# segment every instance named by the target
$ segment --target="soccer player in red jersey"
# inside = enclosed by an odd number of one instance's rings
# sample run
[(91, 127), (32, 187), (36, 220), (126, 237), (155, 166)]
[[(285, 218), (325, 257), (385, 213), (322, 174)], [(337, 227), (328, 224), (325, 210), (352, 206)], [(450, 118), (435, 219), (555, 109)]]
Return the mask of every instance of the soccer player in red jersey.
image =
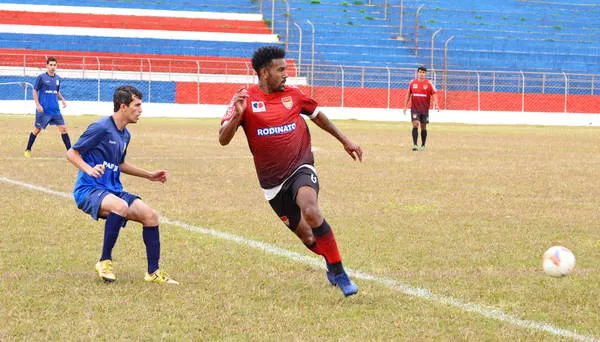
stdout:
[(258, 76), (258, 84), (238, 91), (234, 96), (221, 122), (219, 133), (219, 143), (224, 146), (230, 143), (240, 125), (243, 128), (253, 157), (260, 185), (264, 192), (265, 197), (280, 218), (300, 239), (311, 251), (325, 258), (327, 269), (326, 275), (331, 284), (340, 288), (345, 296), (353, 295), (358, 292), (358, 288), (354, 282), (350, 280), (343, 267), (341, 258), (332, 229), (322, 215), (318, 205), (319, 184), (311, 148), (311, 139), (307, 123), (301, 114), (305, 115), (321, 128), (339, 140), (348, 154), (355, 160), (362, 161), (362, 149), (345, 136), (319, 109), (316, 102), (302, 93), (299, 89), (285, 85), (287, 75), (286, 71), (285, 50), (276, 46), (266, 46), (255, 50), (252, 59), (252, 65)]
[(413, 147), (412, 151), (418, 151), (418, 147), (417, 143), (418, 137), (418, 128), (421, 127), (421, 150), (425, 150), (425, 146), (427, 137), (427, 125), (429, 122), (429, 116), (430, 100), (433, 99), (434, 108), (439, 111), (437, 95), (437, 91), (435, 87), (426, 77), (427, 69), (420, 65), (417, 70), (417, 78), (412, 80), (409, 84), (408, 91), (405, 98), (404, 114), (406, 114), (408, 104), (411, 100), (411, 112)]

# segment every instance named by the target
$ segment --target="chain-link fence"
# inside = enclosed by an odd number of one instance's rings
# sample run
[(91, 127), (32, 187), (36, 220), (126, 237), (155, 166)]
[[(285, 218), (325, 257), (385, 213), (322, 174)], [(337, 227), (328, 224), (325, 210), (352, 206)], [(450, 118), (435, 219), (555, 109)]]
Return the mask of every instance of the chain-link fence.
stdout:
[[(66, 98), (72, 101), (112, 101), (113, 88), (126, 83), (138, 87), (145, 95), (145, 102), (196, 104), (227, 104), (233, 93), (241, 87), (256, 83), (256, 77), (249, 60), (235, 59), (175, 59), (121, 58), (110, 56), (57, 56), (59, 69), (57, 73), (65, 79), (60, 90)], [(446, 72), (432, 71), (428, 76), (437, 87), (441, 108), (455, 110), (600, 113), (600, 99), (598, 95), (600, 84), (600, 76), (562, 73), (532, 73), (497, 71), (464, 71), (450, 70)], [(416, 76), (416, 70), (403, 68), (321, 65), (308, 64), (296, 65), (290, 60), (288, 84), (296, 85), (324, 106), (338, 107), (403, 108), (408, 83)], [(45, 56), (19, 55), (0, 55), (0, 100), (16, 100), (31, 99), (31, 88), (36, 76), (45, 71)]]

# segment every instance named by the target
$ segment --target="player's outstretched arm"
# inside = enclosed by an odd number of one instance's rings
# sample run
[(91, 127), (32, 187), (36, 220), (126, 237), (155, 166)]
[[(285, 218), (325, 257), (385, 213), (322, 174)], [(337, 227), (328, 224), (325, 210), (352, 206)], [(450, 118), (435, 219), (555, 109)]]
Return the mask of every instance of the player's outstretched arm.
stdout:
[(91, 177), (97, 178), (101, 177), (104, 173), (105, 168), (102, 164), (98, 164), (92, 167), (85, 162), (78, 151), (71, 148), (67, 151), (66, 156), (67, 160)]
[(167, 181), (168, 171), (164, 170), (149, 171), (142, 168), (136, 166), (128, 162), (124, 162), (119, 165), (121, 172), (126, 174), (147, 179), (153, 181), (159, 181), (163, 183)]
[(244, 88), (238, 91), (233, 97), (230, 105), (228, 108), (226, 113), (221, 122), (222, 122), (221, 126), (219, 130), (219, 143), (224, 146), (230, 143), (234, 136), (240, 123), (242, 116), (243, 112), (246, 108), (248, 95), (247, 90)]
[(315, 124), (332, 135), (341, 142), (344, 147), (347, 153), (355, 160), (362, 161), (362, 156), (363, 152), (360, 146), (354, 143), (341, 132), (328, 118), (323, 112), (319, 111), (319, 113), (312, 120)]

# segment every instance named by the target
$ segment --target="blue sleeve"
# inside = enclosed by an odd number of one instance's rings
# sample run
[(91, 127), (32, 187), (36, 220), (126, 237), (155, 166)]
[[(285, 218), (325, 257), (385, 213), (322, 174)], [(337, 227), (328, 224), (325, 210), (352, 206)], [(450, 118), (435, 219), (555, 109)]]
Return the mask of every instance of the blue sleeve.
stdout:
[(88, 152), (99, 144), (107, 133), (104, 127), (95, 122), (90, 125), (73, 146), (72, 149), (79, 151), (80, 154), (84, 154)]
[(38, 91), (40, 90), (43, 83), (42, 80), (42, 76), (40, 73), (36, 79), (34, 87), (35, 90)]
[(57, 92), (60, 92), (60, 86), (62, 85), (63, 79), (62, 77), (61, 79), (61, 77), (57, 75), (58, 80), (59, 80), (57, 88)]

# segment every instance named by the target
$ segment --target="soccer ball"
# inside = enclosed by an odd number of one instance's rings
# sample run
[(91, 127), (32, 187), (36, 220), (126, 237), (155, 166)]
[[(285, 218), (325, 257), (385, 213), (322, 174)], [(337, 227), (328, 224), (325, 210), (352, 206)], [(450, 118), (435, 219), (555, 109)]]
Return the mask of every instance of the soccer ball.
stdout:
[(571, 273), (575, 266), (575, 257), (573, 253), (568, 249), (562, 246), (553, 246), (546, 251), (543, 255), (543, 268), (545, 273), (550, 276), (555, 277), (562, 277), (567, 275)]

